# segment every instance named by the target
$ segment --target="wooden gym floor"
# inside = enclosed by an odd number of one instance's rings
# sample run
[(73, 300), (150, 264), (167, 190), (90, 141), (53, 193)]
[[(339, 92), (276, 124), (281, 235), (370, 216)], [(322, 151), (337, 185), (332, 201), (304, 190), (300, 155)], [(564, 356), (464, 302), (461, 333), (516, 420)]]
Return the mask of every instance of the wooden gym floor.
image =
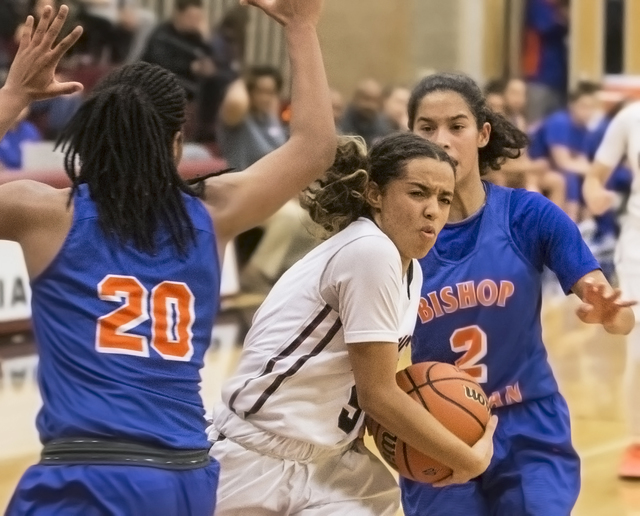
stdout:
[[(625, 346), (624, 339), (611, 337), (599, 329), (581, 324), (573, 314), (575, 298), (548, 298), (544, 304), (543, 323), (550, 359), (572, 413), (574, 443), (583, 460), (583, 476), (582, 491), (573, 516), (640, 516), (640, 482), (619, 481), (616, 477), (616, 471), (620, 455), (627, 443), (621, 398), (622, 390), (621, 379), (624, 368)], [(39, 447), (33, 421), (40, 402), (35, 381), (36, 358), (32, 355), (21, 356), (16, 350), (24, 352), (25, 344), (17, 343), (0, 346), (2, 361), (0, 382), (0, 510), (4, 510), (14, 487), (22, 472), (37, 459)], [(203, 377), (203, 395), (208, 409), (217, 400), (221, 379), (232, 371), (238, 354), (235, 344), (239, 333), (232, 323), (216, 328), (217, 349), (208, 352)]]

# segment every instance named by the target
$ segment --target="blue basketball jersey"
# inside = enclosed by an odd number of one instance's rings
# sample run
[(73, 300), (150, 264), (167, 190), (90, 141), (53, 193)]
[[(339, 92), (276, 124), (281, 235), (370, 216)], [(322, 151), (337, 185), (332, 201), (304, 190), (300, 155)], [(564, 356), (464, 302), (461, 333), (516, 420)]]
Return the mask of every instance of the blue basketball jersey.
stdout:
[(205, 432), (204, 410), (199, 392), (200, 372), (205, 352), (210, 342), (213, 319), (218, 307), (220, 275), (213, 224), (207, 210), (198, 199), (183, 194), (185, 206), (195, 229), (195, 239), (186, 255), (180, 255), (166, 230), (159, 229), (156, 236), (157, 250), (153, 255), (138, 250), (132, 245), (122, 246), (105, 235), (99, 226), (96, 206), (91, 199), (87, 185), (81, 185), (75, 197), (72, 227), (59, 253), (47, 269), (32, 282), (32, 320), (40, 357), (39, 381), (43, 404), (36, 423), (42, 442), (78, 436), (127, 440), (176, 449), (203, 449), (208, 447)]
[(540, 318), (542, 269), (545, 264), (556, 272), (567, 293), (577, 280), (589, 272), (598, 268), (598, 264), (582, 240), (575, 224), (558, 208), (538, 194), (486, 184), (487, 204), (470, 219), (445, 226), (432, 250), (421, 262), (424, 278), (418, 321), (412, 352), (412, 362), (438, 361), (456, 364), (476, 379), (483, 386), (493, 406), (503, 406), (549, 395), (557, 392), (557, 385), (547, 360), (547, 354), (543, 344)]

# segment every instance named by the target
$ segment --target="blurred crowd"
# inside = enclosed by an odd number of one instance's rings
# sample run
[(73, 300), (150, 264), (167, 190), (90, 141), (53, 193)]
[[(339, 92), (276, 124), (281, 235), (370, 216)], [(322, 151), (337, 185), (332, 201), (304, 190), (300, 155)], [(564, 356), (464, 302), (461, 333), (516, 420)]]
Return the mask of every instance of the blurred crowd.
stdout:
[[(155, 63), (175, 73), (184, 85), (188, 101), (185, 139), (197, 144), (204, 155), (220, 155), (235, 169), (244, 170), (286, 141), (289, 114), (280, 71), (270, 66), (246, 66), (244, 61), (248, 22), (247, 10), (240, 6), (230, 9), (214, 28), (208, 32), (202, 0), (176, 0), (170, 20), (158, 20), (152, 11), (144, 9), (134, 0), (64, 0), (71, 9), (67, 30), (80, 23), (85, 29), (82, 38), (60, 69), (66, 79), (78, 80), (85, 85), (84, 93), (35, 103), (0, 143), (0, 168), (21, 169), (22, 163), (21, 145), (27, 141), (53, 140), (97, 82), (114, 67), (138, 60)], [(524, 155), (487, 174), (487, 179), (498, 184), (539, 191), (561, 207), (581, 228), (610, 279), (613, 275), (613, 249), (618, 230), (618, 221), (630, 189), (631, 174), (622, 163), (608, 184), (621, 199), (615, 211), (592, 218), (582, 202), (581, 183), (610, 119), (623, 104), (605, 105), (600, 101), (600, 86), (583, 81), (567, 94), (568, 61), (566, 43), (569, 20), (568, 1), (556, 0), (527, 0), (524, 24), (521, 75), (488, 81), (485, 91), (488, 105), (530, 136), (530, 145)], [(296, 199), (292, 200), (261, 227), (244, 234), (236, 242), (245, 290), (267, 291), (283, 271), (317, 243), (310, 222)], [(360, 81), (349, 99), (335, 89), (332, 94), (334, 117), (338, 133), (359, 135), (369, 144), (390, 132), (407, 129), (407, 107), (411, 92), (411, 84), (383, 85), (371, 77)], [(13, 57), (27, 13), (38, 19), (46, 5), (57, 7), (61, 0), (1, 0), (0, 5), (0, 84)]]

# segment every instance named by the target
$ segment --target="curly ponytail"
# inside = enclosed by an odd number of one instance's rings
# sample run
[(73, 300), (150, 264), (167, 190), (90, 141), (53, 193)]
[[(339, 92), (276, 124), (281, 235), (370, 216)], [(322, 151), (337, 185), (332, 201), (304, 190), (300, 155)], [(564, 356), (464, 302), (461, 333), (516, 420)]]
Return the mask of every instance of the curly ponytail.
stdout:
[(300, 194), (300, 202), (302, 207), (307, 210), (312, 220), (319, 225), (330, 235), (337, 233), (362, 216), (368, 215), (369, 211), (364, 195), (369, 181), (368, 167), (369, 163), (365, 141), (361, 137), (353, 136), (340, 136), (334, 162), (322, 178), (313, 183)]

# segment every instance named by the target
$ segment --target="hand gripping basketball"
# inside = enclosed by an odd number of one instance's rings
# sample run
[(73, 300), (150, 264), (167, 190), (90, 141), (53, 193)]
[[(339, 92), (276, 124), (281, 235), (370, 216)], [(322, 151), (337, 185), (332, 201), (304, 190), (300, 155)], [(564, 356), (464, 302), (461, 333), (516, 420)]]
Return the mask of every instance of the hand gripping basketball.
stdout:
[(257, 7), (284, 26), (290, 26), (296, 24), (316, 26), (320, 18), (323, 2), (323, 0), (240, 0), (240, 5), (252, 5)]
[(483, 473), (488, 466), (493, 454), (493, 434), (496, 427), (497, 417), (491, 417), (487, 398), (482, 389), (472, 377), (452, 364), (433, 362), (415, 363), (396, 374), (396, 380), (399, 387), (408, 394), (416, 402), (415, 410), (426, 410), (446, 428), (471, 447), (471, 455), (473, 459), (466, 468), (453, 471), (445, 465), (413, 448), (373, 420), (369, 419), (367, 424), (376, 444), (384, 459), (404, 477), (421, 482), (442, 486), (454, 483), (463, 483)]

